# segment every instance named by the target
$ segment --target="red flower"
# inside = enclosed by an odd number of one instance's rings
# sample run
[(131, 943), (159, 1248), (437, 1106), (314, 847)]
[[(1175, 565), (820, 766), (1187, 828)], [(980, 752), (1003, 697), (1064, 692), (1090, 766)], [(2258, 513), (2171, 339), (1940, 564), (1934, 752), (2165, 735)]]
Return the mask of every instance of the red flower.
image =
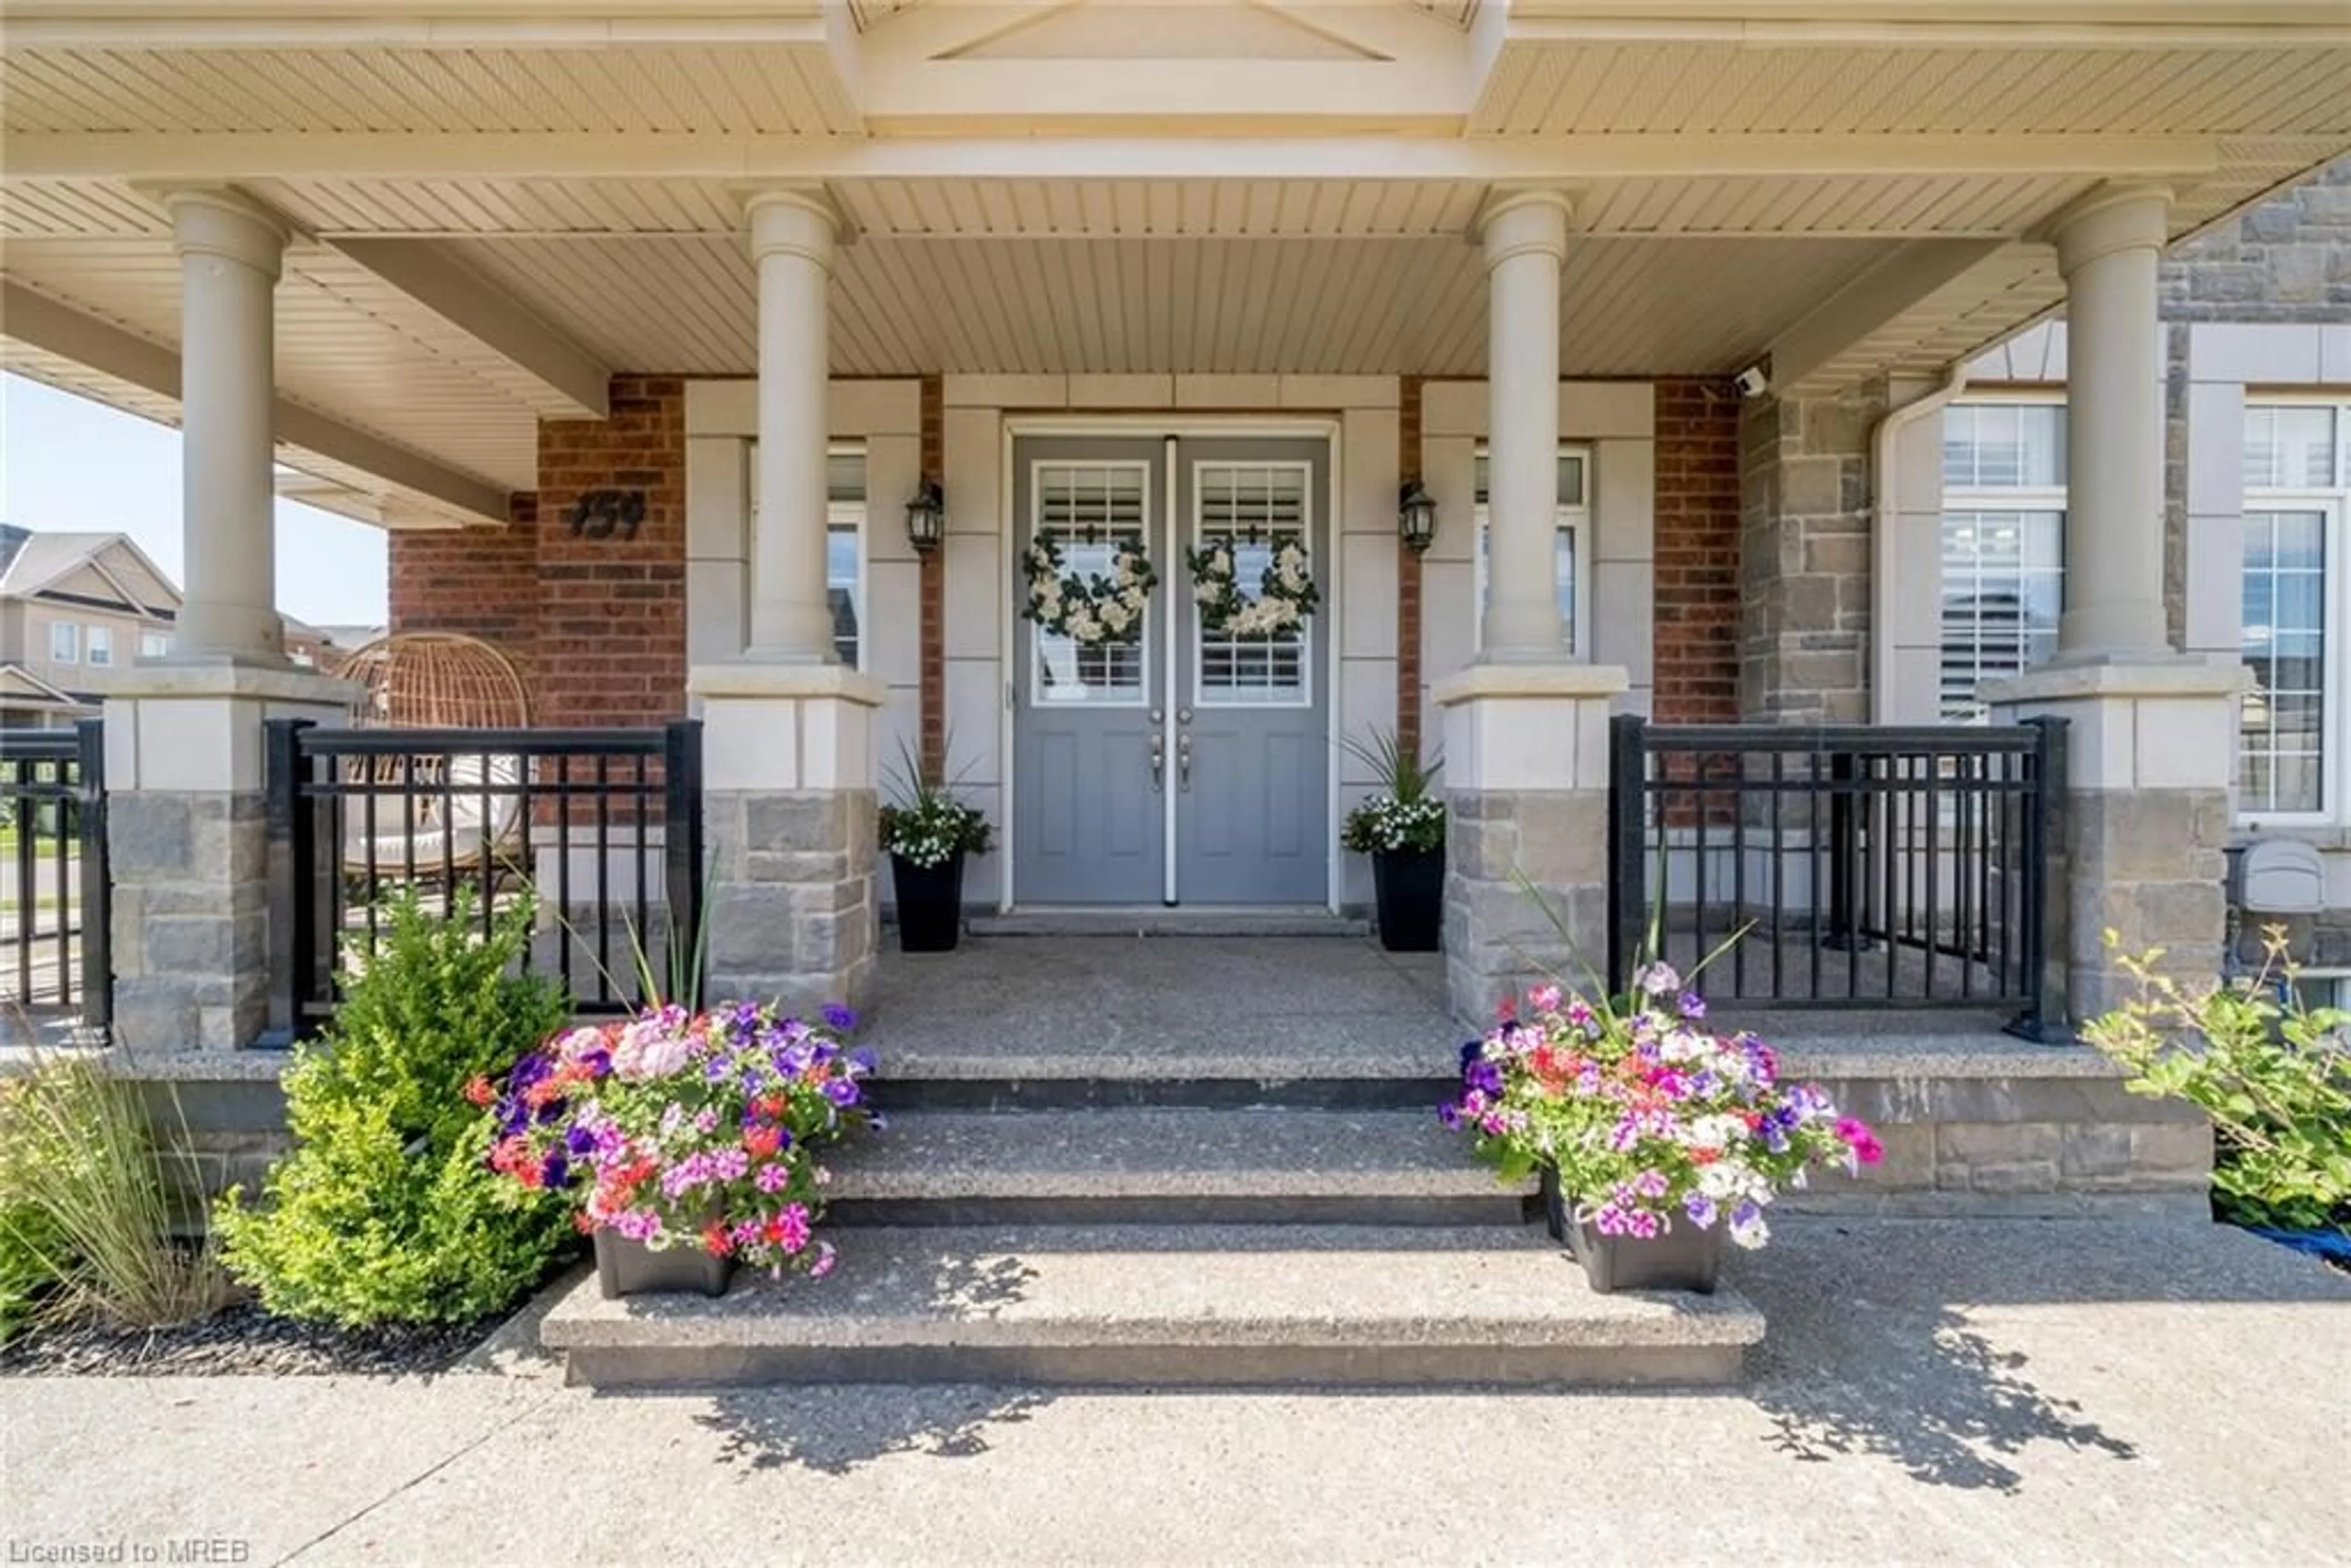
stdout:
[(1694, 1164), (1702, 1166), (1708, 1166), (1717, 1162), (1720, 1157), (1720, 1152), (1709, 1147), (1697, 1146), (1690, 1149), (1689, 1154)]
[(584, 1235), (592, 1233), (596, 1228), (596, 1221), (583, 1209), (573, 1212), (572, 1224), (580, 1233)]
[(781, 1131), (772, 1126), (757, 1126), (745, 1133), (743, 1143), (746, 1152), (756, 1158), (764, 1159), (773, 1155), (780, 1149)]
[(466, 1082), (463, 1092), (465, 1099), (476, 1107), (487, 1107), (495, 1098), (495, 1092), (487, 1079), (484, 1075), (476, 1074)]
[(702, 1241), (705, 1250), (714, 1256), (725, 1257), (733, 1250), (733, 1245), (724, 1227), (715, 1221), (705, 1226), (702, 1235)]

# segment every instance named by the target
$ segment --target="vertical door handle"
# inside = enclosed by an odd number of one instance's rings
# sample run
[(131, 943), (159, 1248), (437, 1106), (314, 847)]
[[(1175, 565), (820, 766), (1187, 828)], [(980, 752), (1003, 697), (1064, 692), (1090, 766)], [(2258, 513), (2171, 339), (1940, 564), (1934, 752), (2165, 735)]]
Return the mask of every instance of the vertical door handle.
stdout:
[(1177, 744), (1177, 758), (1180, 790), (1188, 791), (1192, 758), (1192, 742), (1190, 734), (1186, 731), (1179, 734)]
[(1155, 730), (1149, 740), (1149, 765), (1154, 792), (1162, 792), (1164, 786), (1165, 753), (1164, 735)]

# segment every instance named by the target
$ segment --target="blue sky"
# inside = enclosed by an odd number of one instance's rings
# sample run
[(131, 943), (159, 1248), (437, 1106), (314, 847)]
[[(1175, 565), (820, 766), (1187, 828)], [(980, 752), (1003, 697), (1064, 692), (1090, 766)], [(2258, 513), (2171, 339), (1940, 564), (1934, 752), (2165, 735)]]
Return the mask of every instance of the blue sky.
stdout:
[[(180, 432), (13, 375), (0, 376), (0, 520), (37, 530), (120, 531), (129, 535), (176, 581), (183, 574)], [(283, 500), (277, 507), (277, 605), (281, 612), (314, 624), (382, 624), (386, 615), (386, 546), (381, 529)]]

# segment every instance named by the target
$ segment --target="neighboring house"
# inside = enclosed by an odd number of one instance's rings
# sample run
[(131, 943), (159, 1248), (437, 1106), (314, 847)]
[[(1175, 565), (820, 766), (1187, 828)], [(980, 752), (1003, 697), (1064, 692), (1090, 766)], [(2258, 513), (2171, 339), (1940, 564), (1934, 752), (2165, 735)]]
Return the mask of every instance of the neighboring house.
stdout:
[(158, 658), (167, 653), (183, 596), (170, 580), (125, 534), (93, 532), (38, 532), (0, 524), (0, 727), (51, 726), (97, 715), (99, 696), (116, 672), (142, 658)]
[(298, 666), (331, 674), (350, 653), (382, 633), (381, 628), (351, 625), (315, 626), (290, 616), (283, 617), (285, 651), (288, 660)]
[[(2326, 854), (2326, 912), (2303, 932), (2299, 957), (2335, 976), (2351, 977), (2351, 160), (2344, 160), (2169, 254), (2162, 266), (2162, 313), (2166, 358), (2166, 612), (2170, 636), (2184, 652), (2249, 665), (2254, 685), (2241, 705), (2231, 807), (2237, 843), (2285, 836), (2315, 844)], [(1980, 719), (1980, 684), (2041, 662), (2056, 644), (2064, 598), (2067, 329), (2062, 319), (2035, 327), (1971, 361), (1957, 396), (1908, 428), (1905, 458), (1939, 470), (1941, 507), (1905, 509), (1881, 557), (1876, 716), (1896, 723)]]

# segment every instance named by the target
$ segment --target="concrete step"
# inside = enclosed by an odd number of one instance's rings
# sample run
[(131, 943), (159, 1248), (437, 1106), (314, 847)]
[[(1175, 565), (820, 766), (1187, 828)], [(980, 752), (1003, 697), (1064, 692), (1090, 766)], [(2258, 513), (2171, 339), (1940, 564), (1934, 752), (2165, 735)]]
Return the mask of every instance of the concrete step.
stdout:
[(1111, 1109), (999, 1113), (919, 1112), (894, 1115), (884, 1133), (850, 1145), (831, 1158), (831, 1216), (842, 1225), (1157, 1224), (1519, 1225), (1534, 1184), (1503, 1185), (1434, 1118), (1432, 1102), (1408, 1111)]
[(1370, 921), (1340, 916), (1321, 906), (1130, 905), (1029, 908), (1004, 914), (973, 916), (966, 923), (970, 935), (981, 937), (1319, 937), (1364, 939), (1371, 934)]
[(653, 1296), (604, 1301), (589, 1277), (555, 1304), (541, 1326), (543, 1344), (566, 1355), (571, 1382), (601, 1387), (835, 1383), (946, 1383), (1155, 1386), (1726, 1385), (1740, 1378), (1745, 1348), (1763, 1336), (1761, 1314), (1728, 1287), (1712, 1296), (1593, 1293), (1577, 1265), (1535, 1228), (1434, 1232), (1365, 1227), (1196, 1227), (834, 1229), (840, 1265), (825, 1281), (741, 1277), (726, 1297)]

